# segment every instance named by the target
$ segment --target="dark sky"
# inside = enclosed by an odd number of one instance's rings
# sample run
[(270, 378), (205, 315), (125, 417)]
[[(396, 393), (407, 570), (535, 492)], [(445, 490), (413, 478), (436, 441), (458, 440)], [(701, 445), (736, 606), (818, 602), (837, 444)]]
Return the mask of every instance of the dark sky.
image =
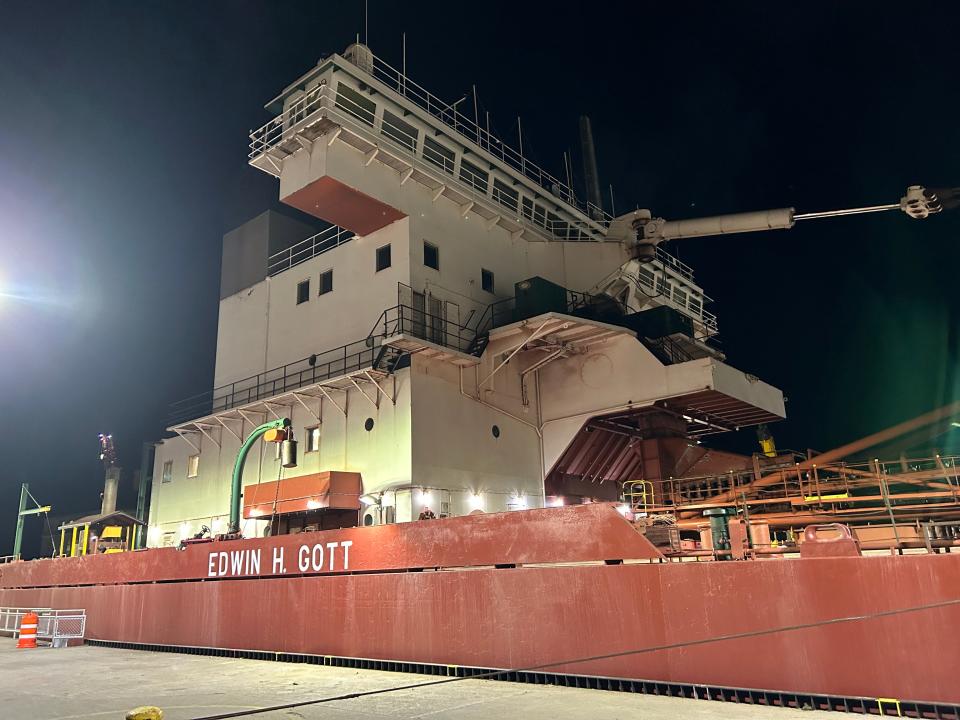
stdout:
[[(363, 2), (118, 2), (4, 2), (0, 33), (0, 294), (0, 554), (10, 551), (20, 482), (29, 481), (36, 497), (64, 514), (98, 509), (103, 472), (97, 460), (96, 433), (112, 430), (131, 481), (142, 441), (162, 437), (167, 403), (206, 389), (213, 380), (221, 235), (277, 202), (277, 181), (245, 165), (248, 130), (268, 120), (262, 105), (327, 53), (342, 50), (363, 27)], [(628, 3), (572, 2), (370, 2), (369, 43), (377, 54), (399, 66), (402, 30), (407, 32), (407, 73), (436, 94), (455, 101), (475, 84), (503, 139), (516, 143), (516, 115), (522, 116), (526, 153), (559, 176), (563, 150), (575, 147), (579, 113), (593, 118), (602, 183), (614, 185), (619, 212), (638, 205), (672, 218), (789, 206), (802, 211), (896, 202), (908, 184), (960, 185), (960, 130), (955, 51), (958, 10), (947, 2), (934, 13), (905, 14), (903, 3)], [(808, 224), (786, 232), (684, 242), (670, 248), (695, 268), (718, 316), (728, 361), (784, 389), (791, 419), (772, 428), (781, 446), (824, 450), (953, 400), (956, 387), (960, 212), (919, 222), (896, 213)], [(135, 501), (129, 484), (121, 500)]]

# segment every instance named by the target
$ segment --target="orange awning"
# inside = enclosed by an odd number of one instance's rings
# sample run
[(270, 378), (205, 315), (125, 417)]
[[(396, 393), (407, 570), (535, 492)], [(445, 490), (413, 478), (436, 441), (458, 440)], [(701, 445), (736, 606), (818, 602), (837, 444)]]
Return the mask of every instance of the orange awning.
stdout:
[(337, 509), (360, 510), (359, 496), (362, 492), (361, 474), (357, 473), (332, 471), (322, 472), (245, 486), (243, 496), (243, 515), (245, 519), (322, 509)]

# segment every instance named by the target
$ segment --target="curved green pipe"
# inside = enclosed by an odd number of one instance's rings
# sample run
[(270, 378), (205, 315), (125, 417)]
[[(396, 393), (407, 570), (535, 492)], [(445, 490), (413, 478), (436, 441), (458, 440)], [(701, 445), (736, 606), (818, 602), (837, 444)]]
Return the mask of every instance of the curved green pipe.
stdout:
[(252, 446), (263, 434), (272, 429), (285, 429), (291, 425), (290, 419), (285, 418), (265, 423), (255, 428), (241, 446), (234, 465), (232, 478), (229, 533), (237, 533), (240, 529), (240, 515), (241, 485), (243, 470), (246, 458)]

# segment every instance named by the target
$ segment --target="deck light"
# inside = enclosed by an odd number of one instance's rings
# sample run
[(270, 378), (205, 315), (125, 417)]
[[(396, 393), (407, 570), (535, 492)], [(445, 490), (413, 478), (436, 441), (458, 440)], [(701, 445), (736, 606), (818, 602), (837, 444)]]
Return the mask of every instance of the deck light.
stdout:
[(420, 488), (420, 499), (423, 504), (429, 505), (432, 501), (432, 494), (430, 490)]
[(306, 505), (308, 510), (312, 510), (321, 508), (322, 506), (318, 500), (312, 498), (308, 500)]
[(469, 501), (471, 509), (483, 509), (483, 499), (480, 493), (474, 493), (470, 495)]

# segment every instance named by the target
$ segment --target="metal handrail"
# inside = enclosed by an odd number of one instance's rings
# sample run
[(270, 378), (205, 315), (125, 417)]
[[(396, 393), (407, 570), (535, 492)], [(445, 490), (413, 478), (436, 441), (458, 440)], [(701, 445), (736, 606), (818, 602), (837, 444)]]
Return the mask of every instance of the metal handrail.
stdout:
[(287, 248), (269, 256), (267, 269), (268, 275), (272, 276), (342, 245), (356, 237), (353, 232), (334, 225)]
[(403, 303), (399, 303), (382, 312), (371, 331), (365, 338), (334, 349), (315, 354), (273, 369), (192, 396), (170, 404), (167, 425), (173, 425), (220, 412), (373, 366), (386, 339), (401, 334), (408, 334), (462, 352), (468, 352), (477, 332), (456, 322)]
[(210, 415), (308, 385), (317, 383), (371, 366), (382, 343), (382, 337), (371, 336), (364, 339), (312, 355), (276, 368), (189, 397), (171, 404), (168, 413), (168, 424), (173, 425), (193, 419)]
[[(352, 100), (335, 95), (332, 102), (328, 90), (328, 85), (315, 89), (295, 102), (283, 113), (251, 133), (249, 159), (253, 159), (295, 136), (324, 117), (332, 119), (353, 133), (365, 135), (380, 147), (394, 150), (405, 155), (411, 154), (410, 147), (397, 142), (389, 133), (384, 133), (381, 123), (358, 120), (359, 108), (351, 107)], [(606, 223), (594, 220), (587, 222), (572, 216), (570, 220), (553, 219), (549, 213), (528, 213), (524, 209), (521, 213), (523, 219), (566, 241), (596, 241), (596, 233)], [(454, 166), (430, 158), (430, 149), (424, 145), (419, 156), (414, 150), (414, 156), (422, 158), (425, 163), (417, 169), (430, 173), (435, 168), (448, 174), (437, 176), (442, 184), (452, 181), (457, 184), (459, 192), (474, 200), (490, 200), (516, 213), (516, 204), (505, 200), (500, 193), (493, 194), (494, 185), (491, 181), (485, 193), (478, 190), (476, 186), (453, 174)]]
[(908, 479), (911, 473), (939, 471), (934, 479), (943, 479), (956, 489), (944, 492), (960, 498), (960, 456), (936, 456), (920, 458), (907, 458), (881, 462), (877, 461), (852, 463), (842, 462), (819, 465), (798, 471), (796, 465), (788, 464), (764, 468), (766, 474), (780, 476), (777, 482), (765, 488), (749, 487), (755, 473), (749, 470), (666, 480), (667, 495), (675, 504), (709, 502), (711, 495), (737, 487), (738, 496), (742, 493), (747, 499), (785, 497), (789, 494), (801, 495), (812, 502), (837, 501), (858, 502), (858, 495), (852, 495), (848, 498), (828, 498), (836, 493), (876, 487), (879, 480), (901, 475)]
[(609, 222), (613, 218), (601, 208), (586, 201), (579, 201), (571, 187), (543, 169), (468, 117), (459, 112), (455, 105), (444, 102), (379, 57), (373, 55), (373, 77), (436, 118), (452, 129), (516, 170), (565, 202), (599, 222)]
[[(547, 212), (539, 213), (521, 204), (519, 200), (504, 194), (492, 180), (484, 184), (469, 181), (462, 170), (459, 176), (453, 175), (455, 167), (444, 158), (431, 158), (431, 148), (423, 145), (417, 155), (417, 149), (398, 141), (383, 123), (363, 115), (364, 110), (349, 98), (334, 94), (331, 102), (332, 89), (325, 85), (314, 88), (285, 111), (251, 134), (250, 155), (251, 160), (293, 137), (325, 115), (353, 132), (368, 136), (369, 140), (387, 149), (394, 149), (403, 154), (421, 158), (425, 164), (417, 168), (422, 172), (434, 173), (438, 170), (451, 176), (461, 192), (475, 200), (488, 200), (563, 241), (588, 241), (596, 239), (596, 226), (605, 227), (610, 218), (599, 220), (592, 218), (589, 223), (572, 216), (568, 219), (559, 218)], [(285, 251), (271, 255), (269, 273), (273, 275), (352, 239), (348, 231), (333, 226)], [(694, 283), (693, 269), (657, 245), (656, 260), (689, 282)], [(716, 333), (716, 318), (701, 308), (703, 320), (712, 331)], [(449, 183), (451, 178), (439, 175), (439, 181)], [(709, 299), (700, 294), (703, 303)], [(584, 209), (574, 205), (578, 211)]]

